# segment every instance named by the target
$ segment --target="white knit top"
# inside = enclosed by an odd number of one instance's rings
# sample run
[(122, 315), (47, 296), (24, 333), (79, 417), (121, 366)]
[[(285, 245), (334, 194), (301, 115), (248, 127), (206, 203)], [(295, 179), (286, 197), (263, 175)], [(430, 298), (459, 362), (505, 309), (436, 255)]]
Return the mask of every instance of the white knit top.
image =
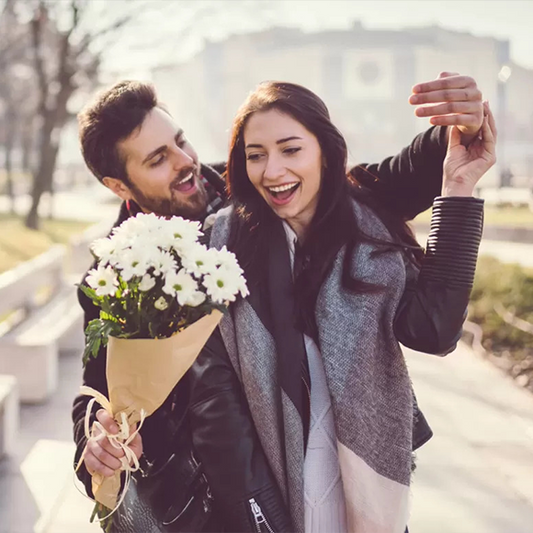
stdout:
[[(334, 419), (330, 396), (323, 364), (318, 346), (310, 337), (304, 335), (306, 352), (308, 359), (311, 383), (310, 428), (304, 466), (305, 528), (305, 533), (346, 533), (347, 529), (345, 500), (338, 457), (337, 442)], [(294, 253), (297, 236), (287, 223), (284, 223), (291, 259), (291, 265), (294, 265)]]

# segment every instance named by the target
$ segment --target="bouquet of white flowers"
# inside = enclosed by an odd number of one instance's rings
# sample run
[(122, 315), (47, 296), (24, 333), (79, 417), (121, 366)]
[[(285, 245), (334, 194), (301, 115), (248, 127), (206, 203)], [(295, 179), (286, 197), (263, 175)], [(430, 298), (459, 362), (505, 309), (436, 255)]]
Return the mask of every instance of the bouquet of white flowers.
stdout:
[[(152, 214), (139, 214), (122, 223), (109, 237), (97, 240), (90, 247), (97, 260), (97, 267), (90, 271), (86, 279), (87, 285), (80, 285), (80, 289), (100, 308), (100, 317), (87, 325), (84, 361), (97, 356), (101, 345), (107, 345), (106, 374), (110, 399), (87, 387), (82, 387), (82, 392), (93, 397), (88, 406), (85, 427), (87, 439), (98, 438), (90, 433), (89, 421), (94, 401), (99, 402), (117, 421), (121, 429), (118, 435), (106, 435), (114, 445), (123, 449), (127, 458), (122, 465), (126, 473), (125, 494), (131, 472), (139, 467), (128, 445), (136, 434), (130, 434), (129, 427), (142, 421), (161, 406), (176, 384), (190, 367), (220, 320), (229, 302), (248, 295), (246, 283), (234, 254), (226, 250), (209, 249), (197, 241), (201, 234), (199, 223), (176, 217), (165, 219)], [(93, 476), (92, 486), (100, 517), (113, 512), (120, 504), (119, 493), (121, 488), (120, 471), (113, 478), (105, 478), (97, 474)]]

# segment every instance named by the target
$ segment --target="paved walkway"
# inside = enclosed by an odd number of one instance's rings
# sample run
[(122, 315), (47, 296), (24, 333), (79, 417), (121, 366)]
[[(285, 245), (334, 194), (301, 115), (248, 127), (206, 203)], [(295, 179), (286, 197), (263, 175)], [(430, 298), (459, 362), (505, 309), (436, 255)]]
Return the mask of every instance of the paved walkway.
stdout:
[[(409, 352), (408, 359), (419, 401), (435, 432), (435, 437), (418, 453), (418, 467), (415, 475), (413, 516), (409, 527), (412, 533), (533, 533), (533, 396), (517, 387), (497, 369), (462, 345), (455, 353), (443, 359)], [(70, 405), (79, 385), (81, 370), (77, 354), (63, 354), (60, 361), (60, 390), (46, 405), (23, 407), (18, 453), (10, 460), (0, 462), (0, 533), (97, 533), (98, 527), (87, 523), (92, 505), (79, 494), (74, 486), (71, 470), (73, 447), (71, 442)]]
[(533, 533), (533, 395), (518, 387), (489, 362), (474, 354), (461, 344), (457, 351), (443, 359), (411, 352), (407, 356), (419, 402), (433, 428), (435, 437), (418, 452), (418, 468), (415, 474), (413, 514), (410, 533)]

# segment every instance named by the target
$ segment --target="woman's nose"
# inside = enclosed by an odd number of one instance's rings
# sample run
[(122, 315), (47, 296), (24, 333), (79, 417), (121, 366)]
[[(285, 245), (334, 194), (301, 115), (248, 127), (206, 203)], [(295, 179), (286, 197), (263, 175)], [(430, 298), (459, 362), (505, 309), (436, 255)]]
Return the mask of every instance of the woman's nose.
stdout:
[(278, 157), (274, 156), (270, 156), (267, 161), (266, 166), (264, 170), (263, 177), (268, 180), (274, 181), (284, 175), (286, 170), (282, 162)]

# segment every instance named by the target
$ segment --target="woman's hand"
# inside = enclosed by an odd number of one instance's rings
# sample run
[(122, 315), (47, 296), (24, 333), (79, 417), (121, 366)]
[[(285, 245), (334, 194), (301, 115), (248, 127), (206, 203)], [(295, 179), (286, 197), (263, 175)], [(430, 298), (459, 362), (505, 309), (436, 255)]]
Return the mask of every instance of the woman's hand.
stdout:
[(431, 124), (451, 127), (456, 126), (462, 135), (461, 142), (466, 145), (476, 138), (482, 125), (483, 113), (482, 94), (473, 78), (452, 72), (442, 72), (436, 80), (418, 84), (413, 87), (413, 92), (408, 101), (417, 107), (414, 114), (419, 117), (429, 117)]
[(444, 165), (442, 196), (472, 196), (476, 185), (480, 178), (496, 163), (496, 143), (497, 133), (494, 118), (487, 102), (483, 102), (484, 116), (481, 130), (478, 136), (466, 147), (461, 144), (461, 133), (456, 126), (450, 128), (448, 147)]

